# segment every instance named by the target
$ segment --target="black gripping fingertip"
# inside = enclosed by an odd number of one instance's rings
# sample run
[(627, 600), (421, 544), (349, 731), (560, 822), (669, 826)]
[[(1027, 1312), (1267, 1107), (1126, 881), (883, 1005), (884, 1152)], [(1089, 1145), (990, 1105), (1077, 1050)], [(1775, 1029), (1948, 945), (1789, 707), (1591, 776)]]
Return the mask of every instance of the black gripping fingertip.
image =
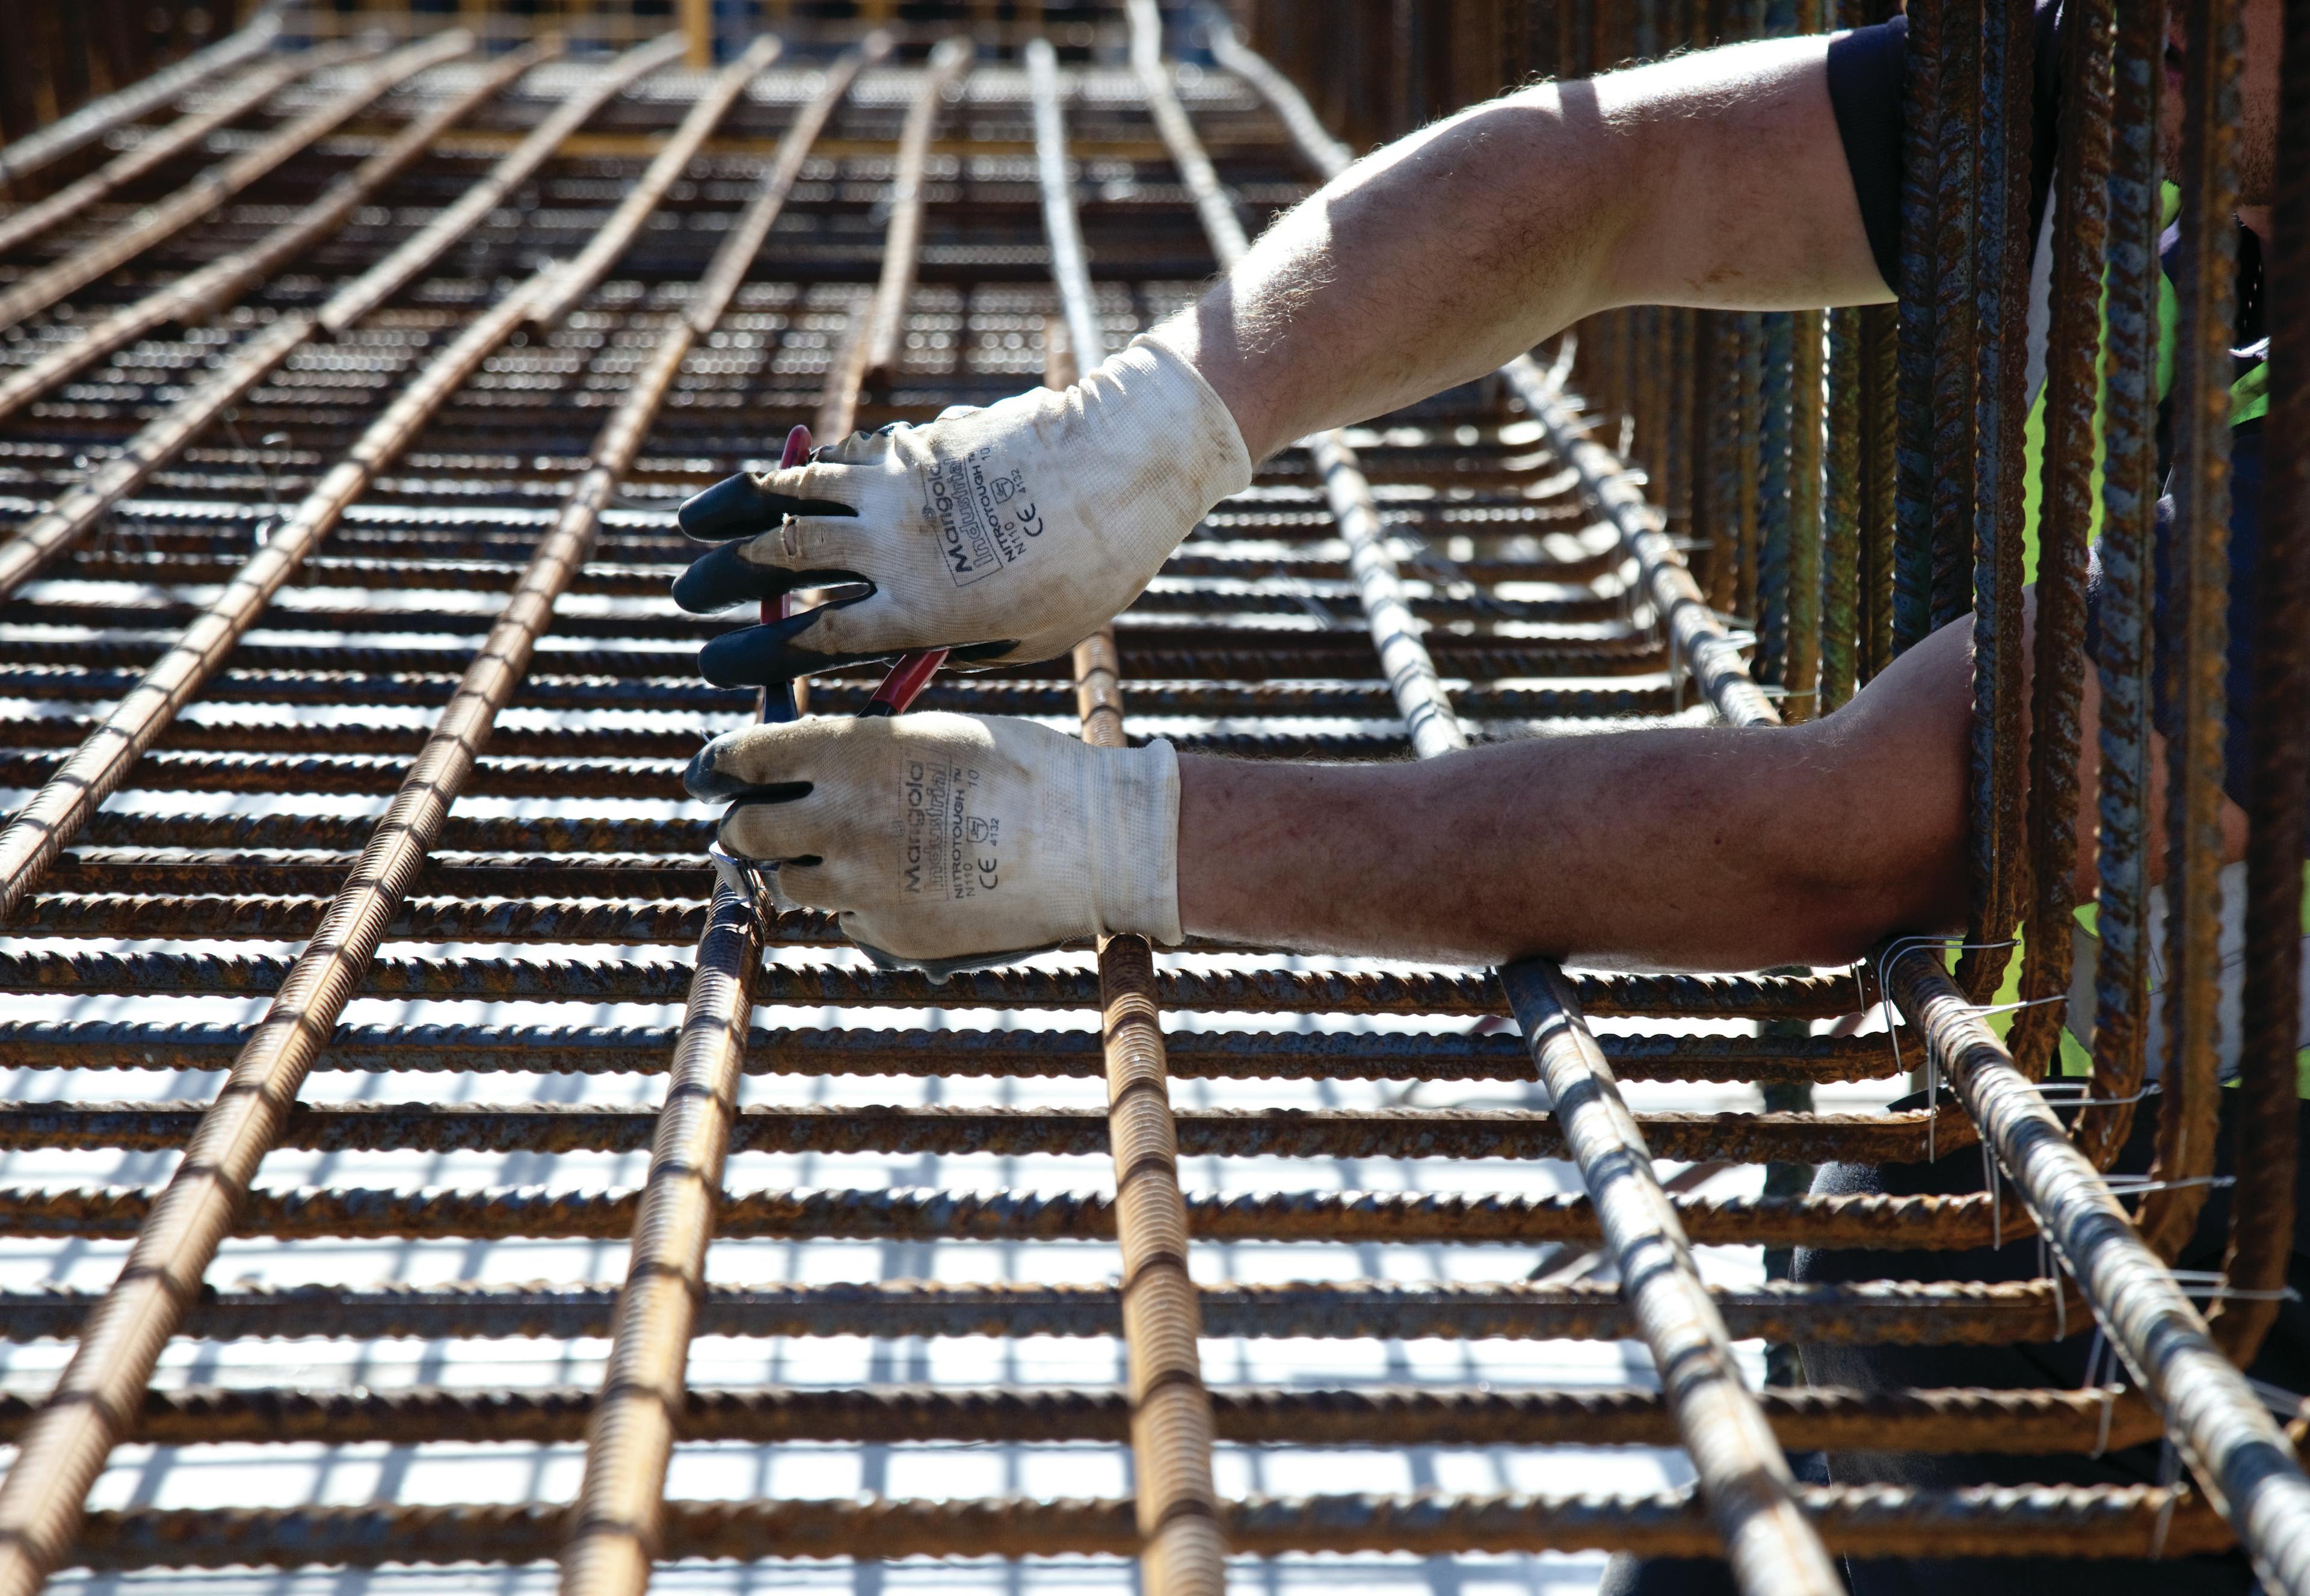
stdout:
[(807, 498), (772, 489), (772, 475), (741, 473), (722, 481), (685, 500), (676, 512), (676, 525), (684, 534), (698, 541), (715, 542), (756, 535), (777, 527), (786, 516), (854, 516), (854, 507), (838, 501)]
[(849, 665), (891, 659), (897, 651), (842, 654), (818, 651), (796, 645), (793, 640), (808, 630), (824, 611), (862, 599), (809, 610), (777, 621), (727, 631), (701, 646), (698, 657), (699, 673), (711, 684), (723, 687), (760, 687), (825, 672)]
[(677, 525), (685, 535), (703, 541), (720, 541), (767, 530), (776, 520), (764, 502), (767, 496), (760, 482), (750, 474), (739, 473), (725, 479), (684, 501), (676, 511)]

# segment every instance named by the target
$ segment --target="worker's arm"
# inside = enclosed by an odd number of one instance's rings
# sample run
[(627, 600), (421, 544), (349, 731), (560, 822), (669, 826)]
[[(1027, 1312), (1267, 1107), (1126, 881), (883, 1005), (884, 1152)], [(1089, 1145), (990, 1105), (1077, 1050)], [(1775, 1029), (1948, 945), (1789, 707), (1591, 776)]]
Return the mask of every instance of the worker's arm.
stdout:
[(1038, 390), (913, 429), (842, 440), (804, 466), (728, 480), (683, 507), (684, 530), (723, 545), (699, 559), (674, 590), (683, 606), (703, 613), (803, 587), (866, 584), (831, 605), (716, 640), (702, 663), (712, 680), (755, 685), (912, 648), (950, 646), (961, 663), (1051, 658), (1127, 604), (1212, 503), (1248, 485), (1253, 463), (1303, 434), (1384, 412), (1488, 370), (1592, 311), (1637, 301), (1771, 308), (1888, 298), (1870, 250), (1828, 90), (1827, 40), (1817, 36), (1702, 52), (1587, 82), (1533, 88), (1466, 112), (1380, 151), (1293, 209), (1203, 299), (1064, 393)]
[(1883, 301), (1892, 297), (1872, 258), (1828, 93), (1826, 36), (1724, 47), (1585, 81), (1540, 85), (1464, 111), (1375, 152), (1277, 221), (1235, 272), (1154, 334), (1187, 355), (1228, 404), (1255, 460), (1314, 431), (1380, 414), (1481, 375), (1589, 314), (1628, 303), (1768, 309)]
[[(736, 800), (721, 829), (725, 844), (743, 855), (807, 862), (781, 871), (789, 901), (838, 913), (854, 937), (932, 968), (1117, 931), (1174, 942), (1184, 934), (1307, 951), (1494, 965), (1541, 953), (1604, 966), (1736, 970), (1854, 960), (1890, 932), (1955, 931), (1965, 918), (1971, 623), (1959, 620), (1906, 653), (1832, 717), (1785, 729), (1672, 728), (1526, 739), (1425, 762), (1352, 766), (1173, 757), (1168, 746), (1101, 750), (1028, 721), (936, 715), (755, 728), (716, 740), (691, 768), (697, 796)], [(2099, 748), (2088, 738), (2080, 752), (2078, 896), (2090, 897)], [(2163, 834), (2164, 741), (2152, 737), (2150, 836)], [(2243, 856), (2245, 817), (2224, 803), (2225, 858)], [(2097, 678), (2088, 674), (2081, 724), (2098, 716)]]

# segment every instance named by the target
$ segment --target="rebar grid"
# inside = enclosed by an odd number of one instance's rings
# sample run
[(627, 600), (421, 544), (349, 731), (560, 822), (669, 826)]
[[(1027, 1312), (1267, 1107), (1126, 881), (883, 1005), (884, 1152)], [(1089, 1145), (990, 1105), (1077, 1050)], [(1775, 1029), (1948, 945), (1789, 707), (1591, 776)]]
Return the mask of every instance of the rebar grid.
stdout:
[[(1731, 1550), (1750, 1590), (1829, 1589), (1822, 1552), (2172, 1556), (2245, 1540), (2284, 1589), (2306, 1589), (2291, 1452), (2037, 1094), (1924, 952), (1854, 972), (1728, 977), (1380, 969), (1199, 944), (1160, 956), (1118, 943), (932, 984), (866, 968), (818, 915), (759, 925), (704, 866), (710, 821), (679, 798), (680, 765), (748, 703), (690, 677), (690, 650), (715, 632), (659, 596), (684, 559), (668, 510), (813, 413), (871, 427), (992, 398), (1118, 346), (1345, 154), (1274, 69), (1220, 36), (1218, 73), (1176, 74), (1141, 14), (1131, 67), (908, 50), (851, 80), (831, 53), (673, 74), (673, 39), (601, 60), (444, 63), (451, 41), (336, 65), (243, 146), (229, 174), (270, 216), (185, 198), (141, 221), (96, 191), (14, 225), (26, 281), (57, 301), (0, 351), (0, 484), (22, 528), (0, 551), (5, 779), (25, 796), (0, 846), (0, 986), (54, 1011), (0, 1027), (11, 1154), (190, 1152), (127, 1180), (44, 1177), (0, 1191), (0, 1236), (136, 1241), (118, 1284), (0, 1290), (0, 1337), (80, 1341), (55, 1394), (0, 1408), (19, 1459), (0, 1495), (0, 1587), (35, 1591), (51, 1568), (565, 1559), (569, 1589), (639, 1590), (665, 1558), (1142, 1555), (1151, 1592), (1217, 1590), (1224, 1551)], [(1951, 280), (1903, 329), (1898, 407), (1889, 316), (1828, 324), (1642, 311), (1582, 331), (1577, 365), (1536, 363), (1281, 455), (1197, 530), (1146, 597), (1073, 660), (942, 681), (923, 701), (1260, 757), (1400, 757), (1602, 718), (1777, 723), (1723, 605), (1776, 601), (1781, 688), (1830, 708), (1983, 574), (1989, 701), (1976, 806), (1995, 851), (1980, 914), (2056, 924), (2067, 902), (2024, 898), (2028, 868), (2075, 846), (2020, 797), (2019, 566), (1991, 512), (2019, 489), (1996, 370), (1959, 369), (1981, 281), (2013, 270), (1990, 167), (1967, 146), (1932, 192)], [(572, 1443), (591, 1436), (582, 1505), (81, 1514), (88, 1488), (118, 1443)], [(1138, 1453), (1136, 1501), (669, 1501), (669, 1459), (705, 1443), (1123, 1443)], [(1279, 1497), (1213, 1486), (1212, 1445), (1683, 1447), (1700, 1494)], [(522, 1389), (152, 1389), (171, 1332), (223, 1348), (274, 1338), (612, 1339), (605, 1383)], [(1650, 1343), (1667, 1390), (1272, 1389), (1211, 1378), (1201, 1338)], [(708, 1384), (683, 1366), (694, 1338), (1121, 1338), (1123, 1387)], [(2011, 1343), (2100, 1320), (2132, 1388), (1987, 1392), (1749, 1389), (1732, 1340)], [(202, 1279), (225, 1238), (634, 1239), (631, 1273), (520, 1286), (479, 1278), (228, 1287)], [(2198, 1488), (1872, 1497), (1793, 1487), (1782, 1447), (2091, 1453), (2168, 1434)], [(725, 1279), (708, 1241), (1103, 1249), (1113, 1282)], [(2019, 1286), (1704, 1281), (1692, 1245), (1968, 1249), (2044, 1227), (2058, 1269)], [(2013, 1184), (2005, 1195), (1907, 1200), (1704, 1193), (1652, 1167), (1906, 1161), (1976, 1144), (1980, 1124)], [(765, 1184), (742, 1159), (1107, 1158), (1119, 1191)], [(1217, 1281), (1206, 1250), (1280, 1245), (1527, 1249), (1501, 1279)], [(1759, 450), (1759, 363), (1828, 360), (1830, 421), (1874, 429), (1823, 466), (1801, 402), (1778, 446), (1828, 502), (1742, 506), (1739, 463)], [(1239, 1189), (1215, 1161), (1475, 1159), (1459, 1190)], [(1952, 117), (1987, 104), (1980, 7), (1913, 6), (1936, 68), (1915, 91)], [(1921, 1113), (1815, 1112), (1772, 1091), (1890, 1080), (1932, 1058), (1955, 1090)], [(363, 1184), (363, 1159), (488, 1152), (546, 1180)], [(217, 1102), (93, 1097), (71, 1071), (226, 1071)], [(186, 151), (251, 114), (282, 57), (260, 55), (184, 114)], [(2125, 174), (2131, 22), (2115, 30), (2113, 183)], [(1577, 1155), (1560, 1194), (1498, 1190), (1500, 1172)], [(889, 1100), (904, 1080), (990, 1083), (1000, 1101)], [(1909, 1017), (1902, 1037), (1806, 1033), (1889, 1002)], [(315, 1184), (253, 1185), (270, 1148), (318, 1154)], [(1633, 418), (1642, 485), (1575, 398)], [(1012, 1099), (1022, 1083), (1096, 1077), (1110, 1099)], [(823, 1100), (741, 1101), (746, 1087), (847, 1081)], [(640, 1097), (571, 1102), (551, 1087), (626, 1078)], [(2204, 759), (2175, 773), (2180, 813), (2219, 789)], [(2091, 1107), (2079, 1141), (2104, 1162), (2123, 1130)], [(1899, 443), (1904, 532), (1880, 548), (1868, 518), (1891, 512)], [(863, 676), (816, 680), (822, 708), (863, 700)], [(317, 151), (347, 127), (367, 162), (346, 173)], [(183, 177), (164, 144), (117, 186)], [(2169, 1097), (2171, 1163), (2202, 1159)], [(1353, 1080), (1396, 1083), (1369, 1107), (1329, 1100)], [(255, 1024), (182, 1005), (271, 1000)], [(2193, 137), (2219, 126), (2215, 87), (2196, 87)], [(1174, 1110), (1164, 1080), (1229, 1086)], [(2040, 672), (2039, 724), (2075, 698)], [(1741, 403), (1704, 423), (1708, 380)], [(2261, 1020), (2294, 984), (2263, 976)]]

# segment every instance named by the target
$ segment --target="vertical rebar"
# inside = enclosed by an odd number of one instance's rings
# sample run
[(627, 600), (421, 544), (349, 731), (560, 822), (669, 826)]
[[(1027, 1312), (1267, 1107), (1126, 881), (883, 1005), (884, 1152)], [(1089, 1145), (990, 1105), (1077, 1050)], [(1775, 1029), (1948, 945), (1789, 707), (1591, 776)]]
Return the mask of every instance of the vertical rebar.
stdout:
[[(2174, 443), (2169, 484), (2174, 509), (2167, 536), (2167, 692), (2173, 727), (2166, 742), (2167, 847), (2165, 888), (2162, 1095), (2156, 1171), (2163, 1179), (2185, 1181), (2211, 1173), (2219, 1111), (2221, 820), (2226, 767), (2231, 345), (2234, 325), (2240, 58), (2244, 48), (2239, 0), (2189, 0), (2184, 72), (2182, 244), (2176, 286), (2179, 311), (2169, 407)], [(2188, 1238), (2207, 1193), (2202, 1183), (2151, 1191), (2138, 1219), (2149, 1244), (2169, 1259)]]
[[(1142, 1582), (1150, 1596), (1224, 1596), (1226, 1554), (1212, 1472), (1213, 1419), (1200, 1364), (1201, 1303), (1187, 1262), (1188, 1236), (1151, 945), (1140, 936), (1102, 938), (1098, 952), (1126, 1363)], [(1027, 62), (1034, 103), (1038, 177), (1064, 335), (1052, 340), (1046, 380), (1063, 387), (1079, 377), (1074, 351), (1099, 360), (1104, 350), (1071, 184), (1055, 54), (1038, 39)], [(1132, 9), (1133, 49), (1137, 73), (1171, 149), (1197, 200), (1221, 264), (1231, 267), (1246, 246), (1231, 208), (1220, 205), (1220, 226), (1211, 226), (1220, 191), (1161, 62), (1159, 25), (1148, 4)], [(1126, 747), (1119, 663), (1111, 625), (1077, 646), (1072, 655), (1082, 740), (1097, 747)]]
[(2242, 1011), (2238, 1178), (2225, 1276), (2235, 1295), (2216, 1304), (2210, 1316), (2218, 1344), (2240, 1365), (2250, 1363), (2278, 1314), (2294, 1238), (2297, 1119), (2300, 948), (2305, 833), (2310, 827), (2310, 740), (2306, 740), (2302, 707), (2310, 701), (2310, 5), (2295, 4), (2285, 11), (2271, 243), (2265, 267), (2265, 319), (2270, 328), (2269, 407), (2262, 432), (2263, 512), (2257, 571), (2245, 925), (2247, 951)]
[(2146, 1070), (2146, 931), (2150, 669), (2149, 587), (2158, 493), (2156, 430), (2160, 218), (2158, 144), (2167, 8), (2154, 2), (2120, 10), (2113, 46), (2108, 239), (2105, 271), (2104, 462), (2097, 664), (2100, 694), (2096, 917), (2097, 952), (2093, 1099), (2076, 1122), (2077, 1145), (2097, 1167), (2106, 1168), (2124, 1144)]
[(1932, 298), (1932, 456), (1929, 492), (1932, 551), (1932, 600), (1928, 630), (1963, 616), (1971, 608), (1976, 454), (1976, 304), (1975, 284), (1979, 148), (1984, 111), (1980, 62), (1986, 0), (1946, 0), (1939, 24), (1939, 117), (1934, 156), (1936, 217), (1929, 289)]
[[(587, 1596), (632, 1596), (646, 1588), (663, 1547), (664, 1482), (686, 1392), (687, 1360), (720, 1202), (731, 1123), (736, 1109), (763, 928), (751, 903), (726, 884), (713, 893), (660, 1111), (599, 1401), (588, 1427), (586, 1470), (562, 1557), (561, 1590)], [(615, 453), (597, 450), (597, 468), (620, 477), (698, 340), (712, 333), (777, 218), (812, 148), (860, 68), (861, 51), (839, 57), (787, 131), (769, 170), (718, 247), (679, 320), (666, 326), (605, 434), (619, 442)], [(726, 69), (721, 81), (740, 90), (777, 55), (777, 40), (763, 37)]]
[(2036, 626), (2028, 754), (2028, 903), (2020, 996), (2031, 1005), (2018, 1011), (2007, 1041), (2018, 1066), (2033, 1080), (2044, 1074), (2066, 1019), (2063, 1006), (2049, 1001), (2071, 986), (2078, 781), (2085, 656), (2086, 587), (2093, 515), (2093, 476), (2100, 395), (2100, 288), (2108, 239), (2113, 0), (2071, 0), (2062, 32), (2062, 111), (2052, 206), (2058, 220), (2051, 239), (2050, 311), (2044, 396), (2044, 449), (2036, 582)]
[(1916, 0), (1908, 12), (1904, 116), (1902, 249), (1898, 283), (1895, 426), (1895, 527), (1891, 552), (1891, 649), (1897, 653), (1922, 640), (1932, 630), (1934, 465), (1934, 402), (1937, 237), (1939, 209), (1937, 170), (1941, 122), (1947, 114), (1941, 43), (1950, 0)]
[(1861, 481), (1864, 447), (1862, 312), (1848, 307), (1828, 314), (1828, 398), (1820, 612), (1820, 640), (1818, 707), (1820, 714), (1831, 713), (1852, 697), (1856, 686), (1856, 660), (1861, 634), (1860, 598), (1864, 583), (1861, 531)]
[[(1789, 577), (1784, 717), (1794, 723), (1818, 716), (1821, 648), (1824, 518), (1824, 315), (1819, 311), (1802, 311), (1789, 316), (1792, 341), (1788, 508)], [(1850, 579), (1850, 552), (1844, 559), (1840, 579)]]
[(1980, 43), (1974, 278), (1973, 502), (1969, 508), (1973, 606), (1973, 703), (1969, 816), (1969, 944), (1958, 964), (1958, 984), (1985, 998), (1997, 985), (2006, 965), (2019, 899), (2024, 707), (2022, 505), (2029, 261), (2028, 213), (2034, 11), (2018, 4), (1988, 6)]

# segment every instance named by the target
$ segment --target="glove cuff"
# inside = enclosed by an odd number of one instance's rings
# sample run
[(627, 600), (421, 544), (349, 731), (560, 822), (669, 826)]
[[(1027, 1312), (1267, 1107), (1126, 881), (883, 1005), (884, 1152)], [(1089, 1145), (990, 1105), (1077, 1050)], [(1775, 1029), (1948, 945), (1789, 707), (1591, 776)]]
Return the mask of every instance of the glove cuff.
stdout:
[(1080, 382), (1087, 405), (1105, 406), (1111, 398), (1127, 399), (1130, 424), (1138, 433), (1135, 445), (1142, 449), (1151, 444), (1162, 457), (1166, 471), (1191, 487), (1198, 516), (1220, 501), (1250, 487), (1255, 469), (1233, 413), (1193, 363), (1164, 343), (1144, 333)]
[(1185, 940), (1179, 915), (1177, 863), (1180, 783), (1177, 756), (1169, 742), (1158, 738), (1141, 749), (1092, 749), (1099, 793), (1088, 832), (1092, 911), (1100, 934), (1136, 933), (1159, 944), (1175, 945)]

